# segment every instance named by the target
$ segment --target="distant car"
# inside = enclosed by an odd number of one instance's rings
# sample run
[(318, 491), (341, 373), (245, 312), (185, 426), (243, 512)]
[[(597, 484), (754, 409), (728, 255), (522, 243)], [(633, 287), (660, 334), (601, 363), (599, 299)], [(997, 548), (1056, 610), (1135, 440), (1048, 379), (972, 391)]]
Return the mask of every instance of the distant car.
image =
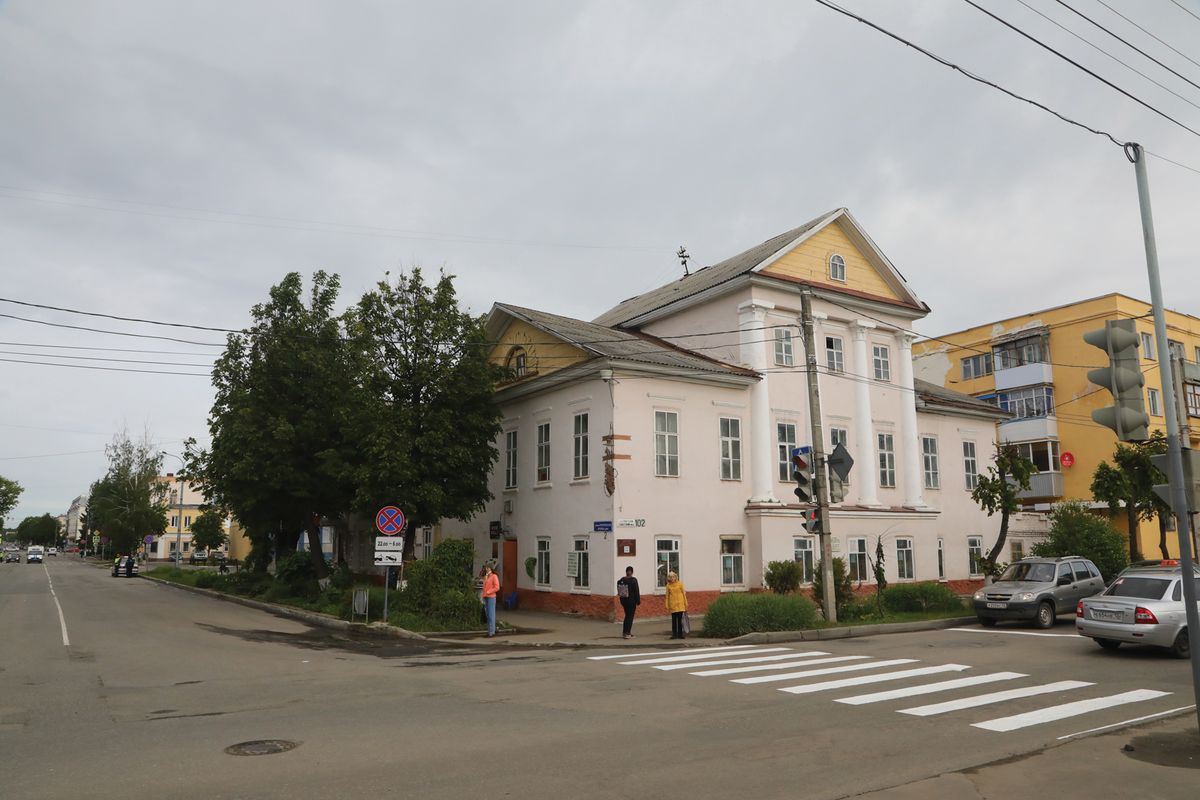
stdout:
[(42, 563), (44, 551), (41, 546), (30, 546), (27, 551), (26, 558), (26, 563)]
[(1054, 558), (1029, 558), (1011, 563), (994, 583), (977, 591), (973, 597), (974, 610), (981, 625), (991, 627), (1001, 620), (1030, 620), (1039, 628), (1048, 628), (1053, 626), (1059, 614), (1069, 613), (1083, 599), (1104, 590), (1102, 574), (1090, 560), (1077, 556), (1065, 556)]
[(114, 563), (111, 573), (112, 577), (136, 577), (139, 573), (137, 559), (127, 556), (121, 556), (118, 562)]
[(189, 557), (189, 564), (194, 565), (207, 563), (207, 554), (202, 550), (193, 550)]
[(20, 563), (21, 559), (19, 552), (7, 551), (4, 555), (4, 563)]
[(1187, 659), (1191, 655), (1182, 590), (1182, 569), (1178, 566), (1151, 566), (1132, 569), (1121, 574), (1103, 594), (1081, 600), (1076, 609), (1076, 629), (1079, 634), (1094, 639), (1103, 649), (1116, 650), (1122, 643), (1166, 647), (1175, 658)]
[(50, 547), (46, 549), (46, 555), (58, 557), (58, 549), (55, 547)]

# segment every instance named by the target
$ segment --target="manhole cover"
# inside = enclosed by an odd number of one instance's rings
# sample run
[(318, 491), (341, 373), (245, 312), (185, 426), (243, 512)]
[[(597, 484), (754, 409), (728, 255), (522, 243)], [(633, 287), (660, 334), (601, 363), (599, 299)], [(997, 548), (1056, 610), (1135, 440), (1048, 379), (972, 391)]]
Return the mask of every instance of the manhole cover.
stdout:
[(253, 756), (273, 754), (285, 752), (299, 746), (300, 742), (285, 740), (256, 740), (239, 743), (225, 748), (226, 754), (241, 756)]

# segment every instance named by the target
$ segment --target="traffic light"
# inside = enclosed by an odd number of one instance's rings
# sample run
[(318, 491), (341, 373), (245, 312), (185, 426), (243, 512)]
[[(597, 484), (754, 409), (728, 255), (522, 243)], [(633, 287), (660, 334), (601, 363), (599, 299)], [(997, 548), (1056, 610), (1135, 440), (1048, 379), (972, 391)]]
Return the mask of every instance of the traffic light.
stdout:
[(1109, 391), (1114, 399), (1114, 405), (1092, 411), (1091, 417), (1094, 421), (1113, 430), (1120, 441), (1142, 441), (1149, 438), (1148, 428), (1149, 418), (1145, 412), (1142, 388), (1145, 382), (1141, 371), (1138, 351), (1139, 337), (1134, 319), (1107, 320), (1103, 329), (1087, 332), (1083, 337), (1085, 342), (1106, 351), (1110, 366), (1089, 371), (1087, 377), (1089, 381)]
[(792, 477), (797, 485), (793, 491), (800, 503), (810, 503), (814, 502), (813, 473), (810, 447), (800, 447), (791, 449)]
[[(1189, 512), (1196, 513), (1200, 508), (1200, 451), (1184, 448), (1181, 453), (1184, 476), (1185, 493)], [(1150, 459), (1154, 467), (1158, 469), (1164, 476), (1169, 475), (1168, 455), (1164, 453), (1151, 455)], [(1172, 505), (1169, 482), (1165, 484), (1156, 484), (1151, 488), (1168, 506)]]
[(816, 508), (804, 512), (803, 518), (804, 520), (803, 525), (807, 533), (818, 533), (821, 531), (820, 516), (820, 510)]

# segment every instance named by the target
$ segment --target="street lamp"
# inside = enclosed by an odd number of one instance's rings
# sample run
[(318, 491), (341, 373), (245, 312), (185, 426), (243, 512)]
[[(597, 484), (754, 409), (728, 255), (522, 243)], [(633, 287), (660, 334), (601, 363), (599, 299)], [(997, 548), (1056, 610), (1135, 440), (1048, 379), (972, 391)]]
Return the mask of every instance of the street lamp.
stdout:
[(182, 472), (185, 468), (185, 462), (181, 456), (164, 451), (160, 451), (160, 455), (170, 456), (179, 460), (181, 464), (180, 472), (177, 474), (179, 487), (178, 492), (178, 511), (176, 537), (176, 549), (175, 553), (176, 563), (182, 564), (182, 546), (183, 510), (183, 483)]

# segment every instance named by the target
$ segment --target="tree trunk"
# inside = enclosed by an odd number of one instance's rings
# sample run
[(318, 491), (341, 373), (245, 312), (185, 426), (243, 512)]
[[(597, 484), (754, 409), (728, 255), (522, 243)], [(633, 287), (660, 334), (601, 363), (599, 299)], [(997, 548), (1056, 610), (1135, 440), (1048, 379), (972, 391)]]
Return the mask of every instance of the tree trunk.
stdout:
[(1160, 534), (1159, 543), (1159, 547), (1162, 559), (1169, 559), (1169, 555), (1167, 545), (1167, 520), (1161, 512), (1158, 516), (1159, 530)]
[(998, 538), (995, 544), (987, 556), (985, 566), (988, 575), (995, 571), (997, 560), (1005, 544), (1007, 535), (1009, 520), (1009, 512), (1006, 510), (1001, 510), (1001, 521)]
[(308, 547), (316, 575), (319, 580), (328, 576), (329, 570), (324, 558), (323, 549), (321, 541), (321, 515), (313, 513), (309, 517), (309, 522), (306, 527)]
[(1138, 525), (1138, 515), (1133, 504), (1127, 501), (1126, 505), (1127, 513), (1127, 521), (1129, 537), (1129, 555), (1131, 563), (1141, 560), (1137, 539)]

